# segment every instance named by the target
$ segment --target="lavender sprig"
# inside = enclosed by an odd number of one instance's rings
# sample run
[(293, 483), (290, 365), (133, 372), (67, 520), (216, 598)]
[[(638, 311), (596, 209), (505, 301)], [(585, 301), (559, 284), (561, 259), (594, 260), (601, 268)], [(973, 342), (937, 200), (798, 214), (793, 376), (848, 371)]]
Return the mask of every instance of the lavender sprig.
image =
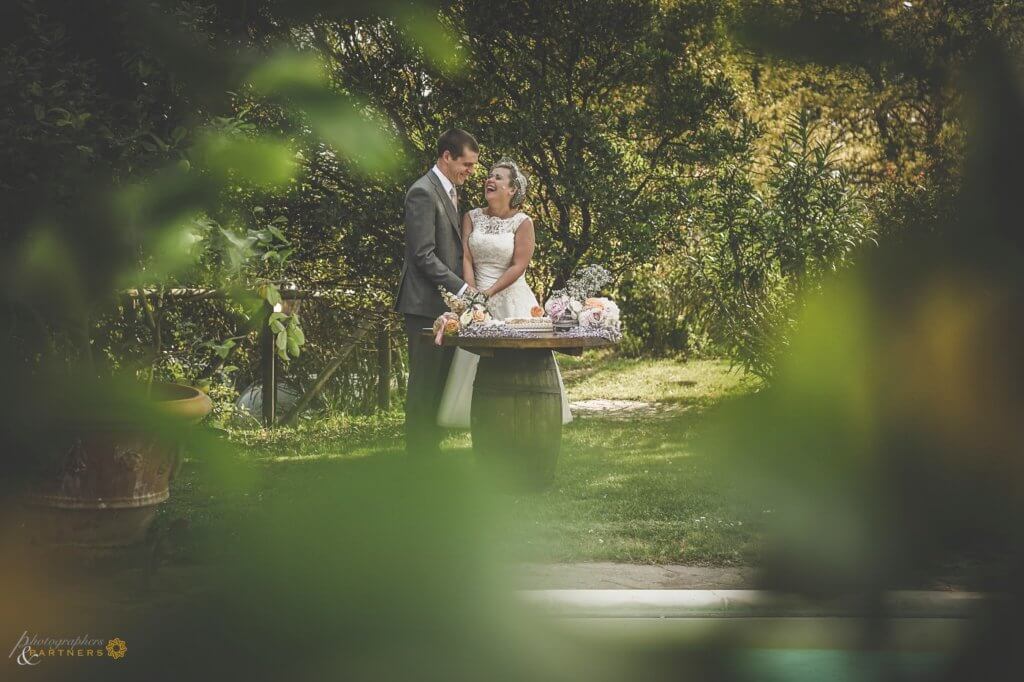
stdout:
[[(460, 330), (459, 336), (474, 338), (536, 338), (536, 332), (532, 332), (516, 329), (507, 325), (474, 325)], [(621, 341), (621, 333), (617, 330), (608, 328), (586, 327), (575, 326), (565, 331), (555, 331), (551, 334), (556, 338), (602, 338), (615, 343)]]

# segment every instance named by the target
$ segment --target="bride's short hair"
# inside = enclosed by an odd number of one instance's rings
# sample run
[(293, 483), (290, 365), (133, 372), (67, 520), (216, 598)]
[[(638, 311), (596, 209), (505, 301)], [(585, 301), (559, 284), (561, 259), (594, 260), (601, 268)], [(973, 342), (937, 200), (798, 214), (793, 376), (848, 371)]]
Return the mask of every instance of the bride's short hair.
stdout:
[(510, 174), (509, 182), (516, 189), (510, 201), (511, 208), (518, 208), (522, 206), (525, 201), (528, 185), (528, 179), (520, 170), (518, 166), (513, 160), (506, 158), (502, 158), (491, 167), (492, 172), (496, 168), (504, 168), (508, 170)]

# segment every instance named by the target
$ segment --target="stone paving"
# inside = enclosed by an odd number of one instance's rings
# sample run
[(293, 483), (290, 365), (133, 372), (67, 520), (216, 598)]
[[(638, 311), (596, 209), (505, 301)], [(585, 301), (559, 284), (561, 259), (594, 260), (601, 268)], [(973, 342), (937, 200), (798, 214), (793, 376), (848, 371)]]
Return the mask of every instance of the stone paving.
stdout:
[(667, 418), (685, 411), (686, 407), (668, 403), (625, 400), (595, 399), (570, 402), (570, 409), (575, 417), (599, 417), (605, 419), (616, 419), (629, 420), (637, 418)]
[(650, 565), (603, 562), (587, 562), (583, 563), (530, 563), (520, 565), (515, 573), (520, 589), (753, 589), (756, 583), (756, 570), (749, 567), (732, 567), (718, 568), (682, 565)]

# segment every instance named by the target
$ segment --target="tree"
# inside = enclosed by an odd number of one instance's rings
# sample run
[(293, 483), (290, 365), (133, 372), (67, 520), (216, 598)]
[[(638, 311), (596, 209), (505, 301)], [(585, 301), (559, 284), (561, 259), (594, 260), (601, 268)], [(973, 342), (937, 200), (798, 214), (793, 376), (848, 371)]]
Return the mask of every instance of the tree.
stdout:
[[(691, 174), (744, 147), (749, 137), (732, 88), (721, 67), (716, 39), (717, 4), (701, 2), (665, 4), (646, 0), (553, 3), (525, 0), (503, 4), (499, 13), (492, 4), (467, 0), (448, 5), (442, 19), (463, 42), (452, 49), (465, 58), (463, 70), (449, 73), (426, 65), (422, 54), (397, 40), (395, 26), (378, 22), (321, 25), (316, 44), (332, 58), (340, 86), (364, 96), (384, 112), (410, 152), (425, 167), (430, 160), (433, 141), (442, 130), (456, 123), (475, 132), (483, 143), (485, 164), (507, 154), (518, 161), (532, 179), (528, 208), (537, 226), (538, 245), (532, 274), (543, 289), (560, 284), (584, 260), (600, 262), (621, 273), (656, 254), (677, 230)], [(396, 213), (381, 218), (384, 230), (398, 228)]]
[[(303, 172), (296, 159), (300, 141), (317, 139), (317, 149), (346, 165), (351, 175), (388, 173), (400, 164), (401, 152), (370, 106), (332, 88), (320, 64), (286, 43), (315, 16), (344, 17), (378, 11), (405, 28), (402, 35), (411, 42), (436, 40), (429, 22), (411, 29), (411, 17), (423, 15), (418, 3), (398, 2), (375, 8), (365, 1), (339, 8), (325, 1), (292, 6), (277, 2), (129, 2), (110, 0), (86, 4), (60, 0), (5, 4), (0, 25), (0, 138), (7, 162), (0, 186), (6, 247), (0, 255), (0, 296), (9, 319), (0, 346), (5, 377), (23, 389), (2, 411), (11, 457), (22, 463), (55, 451), (49, 447), (61, 421), (81, 412), (91, 413), (123, 392), (96, 361), (113, 337), (97, 333), (95, 321), (113, 308), (119, 288), (163, 286), (190, 274), (225, 283), (216, 258), (197, 263), (197, 241), (219, 248), (230, 233), (242, 243), (284, 244), (273, 231), (281, 226), (273, 204)], [(274, 125), (248, 120), (253, 102), (281, 105), (282, 116)], [(301, 338), (276, 319), (285, 328), (284, 351), (294, 351)], [(268, 268), (285, 260), (279, 248), (260, 249), (269, 256)]]
[(758, 54), (747, 56), (755, 85), (763, 88), (762, 101), (798, 97), (800, 107), (823, 107), (822, 115), (839, 123), (839, 127), (872, 150), (862, 171), (872, 171), (876, 179), (888, 168), (907, 178), (923, 170), (931, 174), (956, 176), (963, 147), (963, 129), (959, 117), (963, 91), (955, 81), (983, 44), (996, 43), (1018, 51), (1024, 41), (1024, 7), (1019, 3), (994, 3), (987, 0), (949, 0), (894, 2), (887, 0), (783, 0), (747, 3), (739, 14), (739, 34)]

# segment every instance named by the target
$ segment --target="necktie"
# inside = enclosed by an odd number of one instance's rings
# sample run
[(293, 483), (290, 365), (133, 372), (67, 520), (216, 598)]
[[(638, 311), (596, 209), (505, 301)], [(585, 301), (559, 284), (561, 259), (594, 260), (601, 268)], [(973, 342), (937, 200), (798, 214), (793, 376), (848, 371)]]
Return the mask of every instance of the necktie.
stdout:
[(450, 195), (452, 202), (456, 209), (457, 211), (457, 195), (455, 187), (453, 186), (450, 190)]

